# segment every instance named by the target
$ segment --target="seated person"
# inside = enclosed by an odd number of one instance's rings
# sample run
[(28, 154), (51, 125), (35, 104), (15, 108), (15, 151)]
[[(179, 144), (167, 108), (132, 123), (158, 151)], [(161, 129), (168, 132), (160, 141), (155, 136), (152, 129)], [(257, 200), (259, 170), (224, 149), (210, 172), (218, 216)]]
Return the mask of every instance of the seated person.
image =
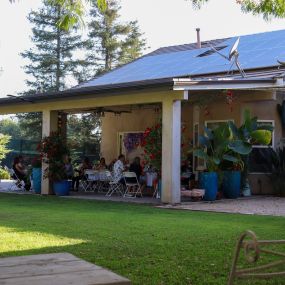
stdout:
[(135, 172), (137, 177), (137, 178), (139, 182), (143, 171), (140, 161), (140, 157), (135, 157), (133, 162), (131, 164), (129, 170), (131, 172)]
[(95, 167), (95, 170), (102, 171), (102, 170), (106, 170), (107, 168), (106, 161), (105, 163), (105, 159), (103, 156), (100, 160), (99, 164)]
[[(17, 177), (14, 177), (14, 179), (16, 179), (18, 178), (19, 180), (24, 182), (24, 187), (26, 191), (29, 191), (31, 187), (31, 184), (29, 176), (27, 174), (27, 170), (24, 165), (23, 162), (23, 158), (22, 156), (18, 156), (14, 158), (13, 167), (13, 169)], [(21, 185), (16, 185), (19, 186)]]
[(137, 181), (136, 180), (132, 178), (128, 178), (128, 182), (133, 183), (135, 183), (138, 181), (141, 186), (141, 191), (145, 188), (146, 184), (145, 183), (145, 178), (144, 180), (142, 176), (143, 172), (143, 169), (141, 165), (140, 157), (135, 157), (133, 162), (131, 164), (129, 170), (131, 172), (135, 172), (137, 177)]
[[(74, 176), (72, 179), (72, 189), (74, 189), (74, 191), (78, 191), (79, 187), (79, 181), (82, 179), (84, 179), (84, 174), (85, 170), (90, 169), (92, 169), (92, 165), (89, 160), (88, 157), (84, 157), (84, 158), (82, 162), (79, 166), (79, 168), (74, 171), (78, 172), (78, 176)], [(74, 188), (75, 185), (75, 190)]]
[(68, 155), (65, 155), (63, 160), (64, 162), (65, 173), (67, 177), (67, 179), (72, 179), (74, 175), (73, 167), (71, 163), (71, 160)]
[(125, 163), (125, 157), (122, 153), (121, 155), (119, 155), (118, 159), (114, 164), (113, 170), (114, 176), (114, 181), (118, 182), (122, 184), (126, 184), (125, 183), (123, 176), (123, 172), (126, 170)]

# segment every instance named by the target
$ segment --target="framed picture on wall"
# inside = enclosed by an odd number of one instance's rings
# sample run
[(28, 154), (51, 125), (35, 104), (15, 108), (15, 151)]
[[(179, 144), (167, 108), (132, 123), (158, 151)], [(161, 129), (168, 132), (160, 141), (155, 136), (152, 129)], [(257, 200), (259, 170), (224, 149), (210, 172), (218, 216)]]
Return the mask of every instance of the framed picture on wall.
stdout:
[(142, 159), (144, 152), (142, 146), (141, 148), (141, 144), (143, 137), (144, 131), (137, 131), (135, 132), (119, 132), (118, 135), (118, 155), (120, 154), (124, 154), (127, 160), (132, 161), (137, 156), (141, 157)]

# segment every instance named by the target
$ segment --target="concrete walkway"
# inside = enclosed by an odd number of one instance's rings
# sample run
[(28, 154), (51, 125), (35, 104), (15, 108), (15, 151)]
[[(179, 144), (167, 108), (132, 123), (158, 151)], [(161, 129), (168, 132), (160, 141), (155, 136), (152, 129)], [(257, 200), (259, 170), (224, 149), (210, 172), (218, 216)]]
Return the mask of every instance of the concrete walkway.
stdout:
[[(75, 192), (71, 192), (70, 196), (61, 196), (65, 198), (76, 199), (96, 200), (107, 201), (124, 202), (144, 204), (150, 204), (159, 208), (198, 211), (218, 212), (227, 213), (236, 213), (254, 215), (264, 215), (281, 216), (285, 217), (285, 196), (284, 198), (268, 196), (254, 196), (246, 198), (232, 199), (224, 199), (211, 202), (202, 201), (198, 202), (183, 202), (178, 205), (165, 205), (161, 204), (160, 200), (149, 197), (137, 198), (125, 198), (114, 195), (110, 197), (107, 197), (102, 194), (93, 193)], [(11, 186), (12, 181), (6, 180), (1, 180), (0, 187), (0, 193), (34, 194), (32, 191), (20, 191), (18, 190), (8, 191), (10, 184)]]
[(224, 199), (211, 202), (202, 201), (198, 202), (185, 202), (178, 205), (170, 205), (156, 206), (160, 208), (175, 209), (196, 211), (221, 212), (226, 213), (236, 213), (254, 215), (260, 215), (285, 216), (285, 198), (268, 196), (253, 196), (251, 197), (235, 199)]

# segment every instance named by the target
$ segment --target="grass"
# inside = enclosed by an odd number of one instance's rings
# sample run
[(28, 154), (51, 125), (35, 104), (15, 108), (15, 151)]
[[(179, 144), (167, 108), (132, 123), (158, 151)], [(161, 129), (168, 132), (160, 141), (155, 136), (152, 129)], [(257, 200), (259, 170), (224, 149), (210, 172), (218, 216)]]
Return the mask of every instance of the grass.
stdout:
[[(167, 285), (182, 284), (195, 285), (226, 284), (236, 240), (240, 233), (247, 229), (253, 230), (263, 239), (278, 239), (285, 238), (285, 219), (281, 217), (259, 216), (182, 211), (159, 209), (150, 206), (108, 202), (91, 201), (24, 195), (0, 194), (0, 257), (19, 255), (59, 252), (68, 252), (88, 261), (107, 268), (132, 280), (133, 284), (142, 284)], [(235, 284), (285, 284), (281, 278), (274, 281), (260, 281), (249, 283), (242, 280)]]

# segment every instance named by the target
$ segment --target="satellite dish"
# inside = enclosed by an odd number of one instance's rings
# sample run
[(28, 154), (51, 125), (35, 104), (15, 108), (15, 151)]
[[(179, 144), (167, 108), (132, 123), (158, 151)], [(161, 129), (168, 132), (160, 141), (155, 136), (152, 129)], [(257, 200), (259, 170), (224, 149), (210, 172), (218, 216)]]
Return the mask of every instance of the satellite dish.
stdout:
[(237, 49), (239, 44), (240, 38), (238, 38), (235, 42), (230, 51), (229, 56), (230, 57), (228, 57), (231, 62), (232, 57), (236, 54), (238, 54), (238, 53)]
[(282, 61), (277, 59), (277, 61), (279, 64), (284, 66), (285, 65), (285, 61)]
[(228, 56), (226, 56), (219, 52), (215, 47), (211, 47), (214, 51), (227, 60), (231, 63), (230, 70), (229, 68), (228, 74), (229, 74), (234, 64), (235, 64), (239, 71), (242, 77), (246, 77), (246, 75), (243, 69), (242, 69), (240, 64), (238, 60), (239, 53), (238, 52), (238, 47), (240, 39), (241, 38), (237, 38), (237, 40), (236, 40), (231, 48)]

